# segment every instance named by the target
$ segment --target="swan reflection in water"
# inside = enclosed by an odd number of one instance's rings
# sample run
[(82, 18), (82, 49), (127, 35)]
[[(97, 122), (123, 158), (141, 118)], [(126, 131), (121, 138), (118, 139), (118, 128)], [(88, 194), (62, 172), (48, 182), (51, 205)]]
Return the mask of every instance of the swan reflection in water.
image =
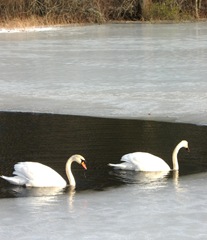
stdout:
[[(25, 205), (23, 206), (26, 207), (30, 207), (36, 211), (40, 211), (38, 210), (43, 208), (41, 207), (46, 207), (46, 209), (51, 206), (54, 206), (54, 204), (59, 204), (59, 202), (62, 198), (59, 197), (63, 195), (63, 199), (67, 198), (67, 210), (71, 212), (72, 211), (74, 210), (74, 197), (76, 193), (75, 188), (73, 187), (60, 188), (56, 187), (36, 188), (32, 188), (17, 186), (11, 186), (6, 188), (1, 188), (1, 193), (4, 193), (8, 198), (8, 196), (14, 198), (27, 198), (30, 200), (23, 201)], [(19, 202), (22, 203), (22, 201)]]
[(118, 180), (124, 183), (131, 184), (138, 184), (142, 187), (147, 188), (156, 188), (165, 186), (167, 183), (167, 181), (171, 176), (172, 175), (173, 180), (176, 185), (178, 185), (179, 172), (177, 171), (171, 171), (143, 172), (128, 171), (118, 170), (114, 170), (109, 172), (110, 175), (117, 178), (117, 180)]
[(35, 187), (37, 188), (31, 187), (27, 187), (17, 186), (13, 185), (6, 188), (3, 190), (2, 188), (2, 192), (4, 191), (7, 196), (14, 197), (39, 197), (50, 196), (59, 195), (65, 193), (65, 188), (51, 187)]
[(68, 193), (68, 201), (71, 209), (72, 207), (74, 198), (76, 191), (75, 192), (75, 187), (69, 186), (65, 188), (53, 187), (35, 187), (37, 188), (31, 187), (25, 187), (12, 185), (10, 186), (5, 188), (1, 188), (1, 194), (7, 196), (5, 197), (10, 197), (14, 198), (18, 197), (34, 197), (38, 203), (39, 205), (43, 205), (49, 203), (47, 202), (56, 199), (58, 196), (66, 194), (67, 195)]
[(181, 190), (181, 187), (179, 183), (179, 171), (167, 171), (147, 172), (142, 172), (118, 170), (113, 170), (109, 172), (109, 176), (110, 175), (114, 177), (119, 181), (120, 181), (126, 184), (139, 184), (139, 187), (147, 189), (154, 189), (166, 186), (167, 182), (168, 184), (170, 179), (174, 180), (172, 182), (176, 190), (177, 191)]

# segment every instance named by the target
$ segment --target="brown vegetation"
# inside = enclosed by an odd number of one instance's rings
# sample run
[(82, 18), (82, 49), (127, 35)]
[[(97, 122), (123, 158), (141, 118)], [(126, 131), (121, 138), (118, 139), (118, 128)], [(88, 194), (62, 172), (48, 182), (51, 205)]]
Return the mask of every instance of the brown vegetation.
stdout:
[(131, 21), (140, 20), (144, 21), (161, 20), (178, 20), (193, 19), (207, 16), (207, 0), (0, 0), (0, 17), (1, 25), (6, 27), (13, 26), (19, 27), (26, 26), (49, 25), (57, 24), (80, 23), (102, 23), (115, 20), (119, 21), (123, 20)]

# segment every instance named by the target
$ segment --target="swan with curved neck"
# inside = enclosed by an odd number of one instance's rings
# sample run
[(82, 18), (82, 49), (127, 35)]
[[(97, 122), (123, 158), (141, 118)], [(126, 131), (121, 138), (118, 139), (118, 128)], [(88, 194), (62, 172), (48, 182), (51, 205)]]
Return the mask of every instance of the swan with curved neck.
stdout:
[(76, 186), (75, 178), (74, 177), (71, 170), (71, 166), (72, 162), (76, 161), (77, 163), (81, 164), (84, 169), (87, 170), (86, 163), (85, 159), (80, 155), (74, 155), (70, 157), (67, 162), (65, 168), (67, 177), (68, 177), (69, 182), (71, 186)]
[[(43, 164), (36, 162), (20, 162), (14, 165), (14, 170), (13, 174), (16, 176), (9, 177), (5, 176), (0, 177), (6, 180), (12, 184), (17, 185), (31, 187), (66, 187), (67, 183), (56, 171), (49, 167)], [(69, 185), (75, 187), (76, 185), (75, 179), (72, 173), (71, 169), (71, 165), (74, 161), (81, 165), (87, 171), (86, 162), (83, 156), (77, 154), (72, 156), (67, 160), (66, 167), (65, 166), (66, 174), (67, 176), (69, 181)]]
[[(169, 171), (171, 170), (167, 163), (162, 159), (152, 154), (144, 152), (137, 152), (133, 153), (130, 153), (123, 156), (122, 155), (121, 161), (124, 163), (114, 164), (109, 163), (108, 165), (113, 167), (116, 169), (124, 170), (145, 171)], [(179, 170), (178, 158), (177, 157), (178, 153), (181, 148), (185, 148), (189, 150), (188, 146), (188, 142), (186, 140), (182, 140), (175, 148), (172, 154), (172, 158), (173, 168), (172, 170)]]

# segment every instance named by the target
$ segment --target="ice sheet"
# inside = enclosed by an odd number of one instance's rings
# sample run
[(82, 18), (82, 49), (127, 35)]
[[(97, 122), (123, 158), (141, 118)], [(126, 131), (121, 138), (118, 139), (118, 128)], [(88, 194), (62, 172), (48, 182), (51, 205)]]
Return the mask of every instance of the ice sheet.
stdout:
[(186, 23), (184, 24), (115, 24), (57, 28), (52, 31), (45, 31), (10, 33), (0, 33), (0, 68), (1, 72), (0, 79), (0, 110), (56, 113), (123, 118), (132, 118), (169, 121), (187, 122), (199, 124), (206, 124), (207, 114), (207, 83), (206, 79), (207, 73), (207, 23)]
[(183, 177), (182, 179), (176, 178), (167, 181), (162, 178), (158, 181), (145, 182), (143, 185), (135, 184), (99, 192), (87, 191), (79, 193), (69, 192), (67, 194), (43, 197), (4, 199), (1, 200), (0, 209), (1, 213), (0, 232), (1, 238), (24, 239), (64, 239), (68, 238), (77, 239), (128, 239), (130, 240), (140, 238), (145, 240), (154, 239), (182, 239), (186, 240), (193, 239), (206, 239), (207, 233), (206, 226), (207, 214), (205, 204), (206, 200), (206, 173), (196, 175)]

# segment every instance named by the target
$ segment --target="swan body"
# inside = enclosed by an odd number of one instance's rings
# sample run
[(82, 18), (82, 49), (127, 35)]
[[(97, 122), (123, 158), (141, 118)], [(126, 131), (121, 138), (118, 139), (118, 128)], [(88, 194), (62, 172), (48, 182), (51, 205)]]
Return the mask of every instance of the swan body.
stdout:
[[(124, 170), (145, 171), (150, 171), (148, 172), (155, 171), (170, 171), (171, 169), (170, 168), (166, 162), (162, 159), (152, 154), (144, 152), (134, 152), (136, 153), (131, 153), (124, 155), (123, 155), (121, 159), (122, 163), (117, 164), (113, 164), (109, 163), (108, 165), (113, 167), (116, 169)], [(180, 149), (184, 147), (185, 148), (189, 150), (188, 146), (188, 142), (186, 140), (182, 140), (175, 148), (172, 154), (173, 170), (179, 170), (179, 168), (177, 156)]]
[[(43, 164), (36, 162), (20, 162), (14, 165), (14, 170), (13, 174), (16, 176), (9, 177), (5, 176), (0, 177), (6, 180), (12, 184), (17, 185), (31, 187), (66, 187), (67, 183), (56, 171), (49, 167)], [(70, 186), (75, 186), (76, 184), (74, 177), (71, 170), (71, 165), (74, 161), (82, 165), (84, 169), (87, 169), (85, 162), (85, 158), (80, 155), (72, 155), (68, 160), (65, 167), (67, 176), (69, 181)]]

